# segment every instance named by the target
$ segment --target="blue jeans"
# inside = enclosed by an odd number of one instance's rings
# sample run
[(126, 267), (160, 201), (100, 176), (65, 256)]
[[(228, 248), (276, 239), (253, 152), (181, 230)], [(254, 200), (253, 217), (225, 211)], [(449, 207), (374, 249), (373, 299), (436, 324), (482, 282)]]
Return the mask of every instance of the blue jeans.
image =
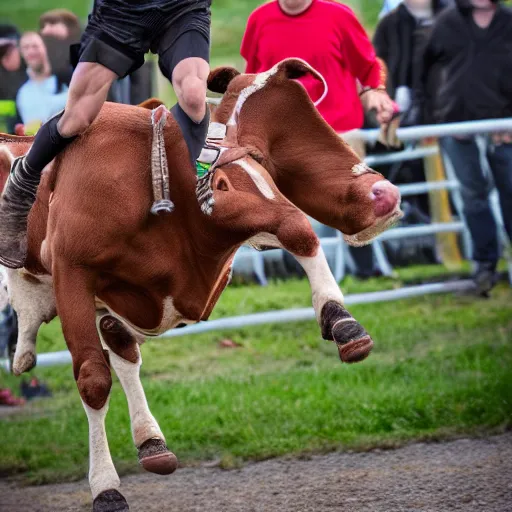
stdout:
[[(484, 173), (480, 161), (480, 154), (474, 138), (459, 140), (452, 137), (444, 137), (440, 142), (442, 150), (446, 153), (453, 165), (455, 174), (460, 183), (465, 218), (473, 243), (473, 258), (476, 262), (495, 266), (500, 256), (496, 222), (489, 203), (490, 184)], [(504, 144), (495, 146), (491, 144), (487, 146), (486, 154), (498, 193), (503, 220), (508, 237), (512, 241), (512, 144)]]

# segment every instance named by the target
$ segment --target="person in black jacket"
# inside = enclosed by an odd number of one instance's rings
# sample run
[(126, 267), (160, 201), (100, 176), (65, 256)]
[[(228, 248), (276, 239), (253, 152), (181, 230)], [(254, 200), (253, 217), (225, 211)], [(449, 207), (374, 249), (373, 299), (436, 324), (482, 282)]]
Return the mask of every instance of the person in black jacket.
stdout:
[[(500, 4), (498, 0), (456, 0), (456, 5), (442, 13), (435, 24), (426, 47), (418, 95), (425, 121), (433, 123), (441, 123), (512, 117), (512, 10)], [(485, 295), (494, 285), (496, 264), (499, 258), (499, 247), (496, 223), (491, 210), (488, 198), (490, 187), (481, 165), (479, 150), (474, 137), (446, 137), (441, 140), (442, 149), (451, 161), (461, 186), (465, 217), (473, 242), (473, 258), (476, 262), (475, 279), (479, 291)], [(499, 196), (502, 216), (508, 237), (512, 240), (512, 137), (508, 134), (498, 134), (488, 138), (486, 155)], [(434, 79), (435, 87), (427, 86)]]
[(373, 41), (376, 53), (386, 64), (388, 71), (388, 91), (400, 108), (402, 115), (401, 126), (416, 125), (419, 120), (411, 108), (414, 103), (412, 98), (413, 92), (417, 87), (424, 49), (434, 21), (434, 17), (450, 4), (452, 0), (406, 0), (384, 17), (377, 26)]

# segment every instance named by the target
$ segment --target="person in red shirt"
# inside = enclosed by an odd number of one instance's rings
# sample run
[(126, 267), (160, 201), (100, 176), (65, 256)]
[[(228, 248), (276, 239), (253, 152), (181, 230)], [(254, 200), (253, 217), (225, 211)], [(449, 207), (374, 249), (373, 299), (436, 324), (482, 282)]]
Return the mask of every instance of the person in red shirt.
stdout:
[[(390, 122), (395, 111), (395, 105), (386, 92), (385, 87), (386, 74), (365, 31), (350, 8), (342, 4), (328, 0), (275, 0), (259, 7), (249, 17), (241, 48), (241, 54), (247, 62), (246, 73), (259, 73), (267, 70), (286, 58), (297, 57), (306, 61), (325, 78), (328, 88), (326, 96), (316, 107), (327, 122), (336, 132), (341, 133), (362, 128), (364, 121), (364, 110), (375, 110), (377, 122), (384, 125)], [(378, 274), (374, 266), (372, 247), (349, 248), (352, 255), (357, 264), (356, 276), (365, 278)], [(312, 77), (304, 77), (301, 81), (313, 101), (319, 100), (323, 93), (324, 85)], [(357, 153), (362, 153), (361, 148), (355, 148)], [(359, 141), (351, 140), (354, 145)]]
[[(385, 72), (365, 31), (350, 8), (342, 4), (328, 0), (275, 0), (259, 7), (249, 17), (241, 48), (241, 54), (247, 62), (246, 73), (264, 72), (283, 59), (297, 57), (306, 61), (324, 76), (329, 89), (327, 95), (318, 106), (319, 111), (332, 128), (340, 133), (363, 127), (364, 109), (376, 111), (379, 124), (388, 123), (394, 114), (394, 104), (385, 91)], [(322, 84), (316, 79), (307, 77), (301, 80), (313, 101), (322, 96)]]

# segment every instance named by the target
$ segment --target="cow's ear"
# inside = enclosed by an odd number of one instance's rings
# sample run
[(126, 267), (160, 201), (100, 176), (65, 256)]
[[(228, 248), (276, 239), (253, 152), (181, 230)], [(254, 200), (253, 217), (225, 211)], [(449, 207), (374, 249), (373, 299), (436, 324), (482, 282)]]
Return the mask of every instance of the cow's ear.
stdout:
[(319, 97), (314, 103), (316, 107), (325, 97), (328, 91), (328, 87), (325, 78), (307, 62), (298, 58), (292, 58), (281, 61), (277, 66), (276, 77), (295, 80), (309, 74), (315, 78), (323, 84), (323, 92), (320, 98)]
[(310, 73), (315, 75), (317, 74), (316, 70), (312, 67), (305, 61), (301, 59), (295, 58), (289, 58), (280, 62), (277, 66), (277, 74), (285, 78), (292, 79), (297, 79), (302, 77)]
[(219, 190), (227, 192), (235, 189), (234, 188), (229, 179), (224, 171), (217, 169), (214, 176), (213, 183), (213, 190)]
[(207, 85), (208, 89), (212, 92), (223, 94), (225, 93), (231, 81), (232, 80), (241, 73), (233, 67), (218, 67), (211, 71), (208, 78)]
[(156, 98), (151, 98), (144, 101), (137, 106), (147, 109), (152, 110), (160, 106), (160, 105), (164, 105), (164, 102)]

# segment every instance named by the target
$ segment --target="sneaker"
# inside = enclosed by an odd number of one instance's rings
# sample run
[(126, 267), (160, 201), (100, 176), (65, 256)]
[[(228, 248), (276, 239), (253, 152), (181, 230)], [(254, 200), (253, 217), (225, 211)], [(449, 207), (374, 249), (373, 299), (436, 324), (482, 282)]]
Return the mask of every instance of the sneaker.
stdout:
[(491, 263), (485, 262), (479, 262), (473, 275), (473, 280), (475, 284), (475, 290), (477, 294), (483, 297), (488, 297), (491, 290), (496, 284), (498, 279), (495, 269), (495, 265)]

